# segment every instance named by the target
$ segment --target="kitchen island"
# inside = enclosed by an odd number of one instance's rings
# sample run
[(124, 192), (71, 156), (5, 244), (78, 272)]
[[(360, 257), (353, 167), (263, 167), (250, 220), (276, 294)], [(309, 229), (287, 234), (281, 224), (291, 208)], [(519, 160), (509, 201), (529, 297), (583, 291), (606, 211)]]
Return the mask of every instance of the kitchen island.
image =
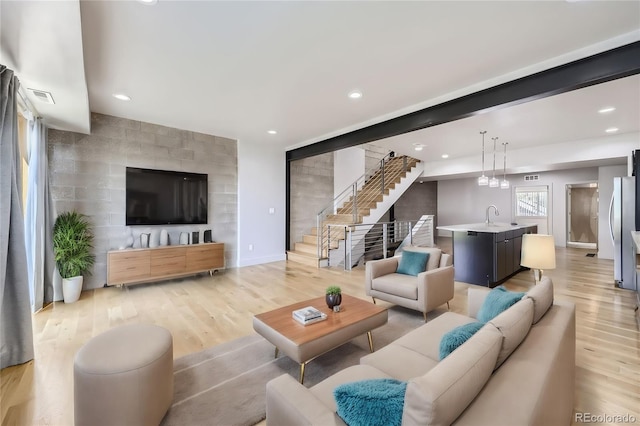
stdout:
[(474, 224), (448, 225), (438, 226), (437, 229), (451, 231), (453, 235), (453, 256), (456, 281), (491, 287), (495, 287), (513, 275), (526, 268), (520, 266), (522, 239), (522, 235), (526, 233), (537, 233), (537, 225), (498, 223), (476, 223)]

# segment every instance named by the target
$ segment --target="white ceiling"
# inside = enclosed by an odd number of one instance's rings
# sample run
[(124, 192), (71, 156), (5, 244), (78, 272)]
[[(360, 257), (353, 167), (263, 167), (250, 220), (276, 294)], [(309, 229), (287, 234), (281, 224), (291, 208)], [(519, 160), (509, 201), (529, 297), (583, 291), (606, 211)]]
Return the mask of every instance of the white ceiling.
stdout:
[[(89, 111), (238, 139), (242, 142), (271, 144), (279, 149), (303, 145), (431, 105), (640, 39), (640, 1), (528, 1), (508, 2), (490, 1), (272, 2), (174, 1), (160, 0), (152, 7), (136, 1), (1, 1), (0, 62), (15, 70), (24, 86), (52, 92), (57, 105), (50, 106), (31, 100), (51, 127), (89, 133)], [(509, 142), (513, 148), (599, 137), (609, 117), (595, 115), (593, 109), (612, 102), (619, 106), (615, 116), (621, 132), (639, 132), (639, 91), (638, 77), (634, 77), (493, 112), (384, 141), (401, 153), (415, 141), (428, 145), (423, 154), (456, 156), (480, 151), (480, 129)], [(356, 101), (346, 98), (352, 89), (362, 90), (364, 97)], [(117, 101), (111, 94), (122, 91), (133, 99), (129, 102)], [(269, 129), (277, 129), (278, 135), (267, 135)]]
[[(449, 161), (472, 154), (480, 154), (482, 150), (482, 137), (479, 131), (486, 131), (485, 140), (486, 166), (492, 167), (493, 138), (497, 136), (498, 166), (502, 168), (503, 142), (507, 142), (507, 152), (513, 150), (595, 138), (605, 138), (609, 136), (605, 129), (619, 128), (615, 135), (640, 132), (640, 74), (574, 91), (478, 115), (375, 142), (397, 152), (405, 154), (427, 161), (438, 159), (444, 154), (449, 155)], [(597, 112), (606, 107), (616, 107), (615, 111), (604, 113)], [(423, 145), (422, 152), (415, 151), (415, 144)]]

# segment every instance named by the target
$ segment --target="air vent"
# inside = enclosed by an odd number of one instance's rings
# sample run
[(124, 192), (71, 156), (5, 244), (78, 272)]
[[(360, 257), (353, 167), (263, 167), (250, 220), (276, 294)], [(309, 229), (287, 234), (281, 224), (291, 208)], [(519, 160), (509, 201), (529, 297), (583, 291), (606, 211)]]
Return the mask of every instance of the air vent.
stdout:
[(539, 175), (525, 175), (524, 177), (524, 181), (538, 181), (539, 179)]
[(55, 102), (50, 92), (34, 89), (29, 88), (28, 90), (40, 101), (51, 104), (55, 104)]

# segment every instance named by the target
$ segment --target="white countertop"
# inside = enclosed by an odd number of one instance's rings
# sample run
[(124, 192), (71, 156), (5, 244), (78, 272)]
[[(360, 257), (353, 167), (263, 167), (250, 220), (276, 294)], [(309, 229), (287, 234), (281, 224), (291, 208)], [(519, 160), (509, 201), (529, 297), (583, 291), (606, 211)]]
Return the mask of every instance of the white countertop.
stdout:
[(437, 229), (441, 230), (454, 231), (458, 231), (462, 232), (467, 231), (481, 232), (492, 233), (497, 233), (519, 229), (527, 228), (534, 225), (530, 224), (522, 224), (514, 225), (507, 223), (502, 223), (496, 222), (488, 225), (485, 223), (463, 224), (455, 225), (449, 225), (437, 226)]

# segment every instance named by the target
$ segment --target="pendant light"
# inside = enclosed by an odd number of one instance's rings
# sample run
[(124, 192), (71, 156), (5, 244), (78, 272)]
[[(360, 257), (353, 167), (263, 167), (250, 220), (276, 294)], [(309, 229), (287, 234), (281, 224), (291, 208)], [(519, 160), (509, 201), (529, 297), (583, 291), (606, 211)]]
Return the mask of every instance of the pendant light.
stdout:
[(494, 144), (493, 149), (493, 176), (489, 181), (489, 187), (493, 188), (497, 188), (500, 184), (499, 181), (500, 180), (495, 177), (495, 166), (496, 146), (496, 142), (498, 138), (499, 137), (496, 137), (492, 138)]
[(489, 178), (484, 174), (485, 154), (485, 150), (484, 137), (486, 133), (486, 131), (481, 131), (480, 133), (482, 136), (482, 174), (483, 175), (478, 178), (478, 185), (481, 186), (487, 186), (489, 183)]
[(510, 186), (509, 181), (506, 180), (506, 151), (508, 143), (509, 142), (502, 143), (503, 147), (504, 145), (504, 152), (503, 179), (500, 184), (500, 188), (503, 189), (509, 189)]

